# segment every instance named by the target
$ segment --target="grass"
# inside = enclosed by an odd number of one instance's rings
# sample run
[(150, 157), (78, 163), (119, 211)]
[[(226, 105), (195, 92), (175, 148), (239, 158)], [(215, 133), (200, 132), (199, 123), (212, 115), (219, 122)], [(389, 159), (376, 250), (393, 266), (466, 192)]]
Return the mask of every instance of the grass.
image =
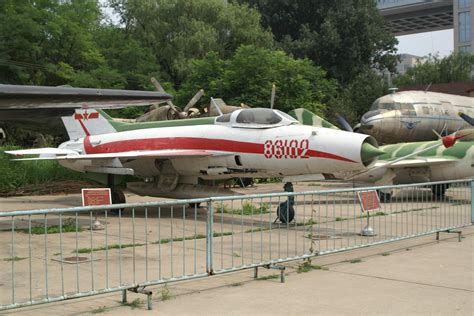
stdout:
[(256, 280), (258, 281), (267, 280), (276, 279), (280, 278), (280, 275), (278, 274), (274, 274), (270, 275), (257, 278)]
[(243, 285), (243, 283), (239, 282), (235, 282), (237, 283), (232, 283), (227, 286), (231, 287), (238, 287)]
[[(72, 252), (75, 254), (82, 254), (100, 251), (115, 249), (121, 249), (133, 247), (138, 247), (146, 245), (146, 243), (137, 243), (133, 244), (112, 244), (107, 246), (103, 246), (94, 248), (80, 248)], [(206, 235), (201, 234), (197, 234), (197, 235), (185, 237), (165, 238), (153, 242), (150, 244), (167, 244), (171, 242), (178, 242), (186, 240), (206, 239)], [(213, 237), (228, 236), (234, 234), (231, 232), (221, 232), (223, 233), (214, 232)]]
[(240, 254), (239, 254), (235, 252), (233, 252), (232, 256), (234, 257), (238, 257), (236, 258), (241, 257)]
[(171, 299), (172, 297), (171, 293), (167, 285), (168, 284), (165, 284), (160, 292), (161, 297), (161, 301), (165, 301)]
[[(62, 233), (71, 232), (76, 232), (76, 224), (74, 219), (70, 218), (65, 220), (64, 221), (62, 225), (62, 230), (60, 226), (61, 225), (54, 225), (45, 227), (44, 225), (40, 225), (32, 227), (31, 228), (31, 234), (35, 235), (46, 234), (56, 234), (62, 232)], [(30, 233), (30, 229), (17, 229), (18, 232), (26, 233)], [(77, 232), (82, 232), (83, 230), (79, 225), (77, 228)]]
[(85, 174), (73, 171), (62, 166), (56, 161), (52, 160), (34, 161), (11, 161), (16, 157), (3, 153), (7, 150), (11, 150), (22, 149), (16, 146), (6, 146), (4, 147), (0, 147), (0, 173), (2, 176), (2, 181), (0, 181), (0, 193), (4, 193), (11, 192), (28, 185), (39, 185), (46, 182), (52, 182), (64, 180), (86, 180)]
[(108, 245), (108, 247), (103, 246), (105, 247), (89, 248), (80, 248), (76, 250), (73, 251), (73, 253), (82, 254), (94, 252), (99, 251), (104, 251), (108, 249), (121, 249), (140, 246), (146, 245), (143, 243), (137, 243), (135, 244), (116, 244)]
[(345, 262), (348, 262), (352, 264), (359, 263), (363, 261), (360, 259), (353, 259)]
[(308, 260), (298, 267), (297, 272), (298, 273), (305, 273), (314, 270), (321, 270), (322, 268), (322, 267), (318, 265), (315, 265), (311, 264)]
[(250, 215), (255, 215), (266, 214), (270, 213), (270, 205), (267, 203), (261, 203), (260, 206), (257, 206), (248, 202), (243, 202), (242, 207), (241, 209), (231, 209), (229, 210), (226, 206), (222, 205), (218, 208), (218, 212), (221, 213), (249, 216)]
[(127, 306), (131, 308), (132, 309), (134, 309), (142, 306), (144, 303), (139, 297), (131, 302), (121, 302), (122, 307), (123, 306)]
[(96, 314), (105, 312), (107, 309), (107, 307), (105, 306), (101, 306), (97, 308), (96, 308), (91, 311), (92, 314)]
[(390, 254), (391, 253), (385, 252), (380, 255), (385, 256), (389, 256)]
[(16, 257), (4, 258), (3, 261), (5, 261), (9, 262), (14, 261), (20, 261), (28, 258), (26, 257), (22, 257), (14, 256)]

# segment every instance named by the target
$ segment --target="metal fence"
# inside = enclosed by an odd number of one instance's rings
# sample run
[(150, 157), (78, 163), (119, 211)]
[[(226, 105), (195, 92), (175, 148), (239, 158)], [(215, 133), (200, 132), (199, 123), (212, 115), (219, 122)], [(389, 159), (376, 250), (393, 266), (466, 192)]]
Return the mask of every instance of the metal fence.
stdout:
[[(0, 310), (118, 291), (122, 291), (125, 300), (127, 290), (147, 294), (151, 309), (151, 292), (146, 290), (147, 286), (207, 276), (260, 266), (277, 267), (279, 263), (404, 239), (469, 226), (474, 220), (472, 204), (474, 181), (452, 181), (376, 188), (385, 192), (385, 200), (378, 211), (363, 214), (356, 194), (369, 188), (342, 189), (294, 193), (267, 194), (96, 207), (6, 212), (0, 214)], [(103, 230), (91, 230), (96, 214), (104, 225)], [(360, 234), (368, 225), (374, 230), (373, 234)], [(296, 214), (291, 221), (292, 209)]]

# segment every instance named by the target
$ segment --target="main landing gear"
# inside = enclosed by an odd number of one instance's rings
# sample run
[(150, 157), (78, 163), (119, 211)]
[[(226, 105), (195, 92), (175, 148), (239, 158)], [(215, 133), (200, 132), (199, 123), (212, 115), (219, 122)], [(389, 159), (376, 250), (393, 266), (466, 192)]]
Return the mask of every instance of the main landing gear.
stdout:
[[(292, 222), (295, 216), (294, 203), (294, 196), (289, 196), (287, 201), (280, 203), (277, 209), (277, 220), (280, 220), (280, 222), (286, 224)], [(284, 186), (284, 191), (287, 192), (294, 192), (293, 186), (291, 182), (287, 182)]]
[[(110, 189), (111, 191), (111, 196), (112, 204), (122, 204), (126, 203), (126, 198), (122, 190), (116, 187), (115, 184), (115, 176), (112, 174), (108, 174), (107, 177), (107, 185)], [(118, 215), (121, 210), (122, 213), (124, 209), (120, 208), (121, 209), (114, 209), (110, 211), (111, 214)]]
[(436, 185), (431, 186), (431, 189), (434, 197), (441, 198), (445, 197), (446, 191), (449, 187), (449, 184), (438, 184)]

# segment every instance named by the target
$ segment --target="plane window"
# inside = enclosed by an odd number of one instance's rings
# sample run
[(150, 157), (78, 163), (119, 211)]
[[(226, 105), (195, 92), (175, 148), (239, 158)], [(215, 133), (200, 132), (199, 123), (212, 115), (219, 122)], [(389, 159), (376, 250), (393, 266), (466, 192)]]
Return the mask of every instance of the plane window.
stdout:
[(396, 110), (400, 109), (400, 103), (386, 103), (376, 102), (371, 106), (370, 111), (378, 110), (382, 110), (389, 111)]
[(275, 110), (275, 112), (276, 112), (280, 115), (292, 122), (299, 122), (296, 119), (289, 115), (279, 110)]
[(261, 124), (270, 125), (279, 123), (283, 119), (272, 110), (270, 109), (243, 109), (238, 115), (236, 119), (236, 123), (245, 124)]
[(401, 111), (403, 115), (416, 116), (416, 112), (414, 106), (412, 104), (408, 103), (401, 103), (400, 105)]
[(230, 122), (230, 118), (232, 113), (227, 113), (229, 114), (220, 115), (222, 116), (217, 117), (216, 122), (225, 123)]

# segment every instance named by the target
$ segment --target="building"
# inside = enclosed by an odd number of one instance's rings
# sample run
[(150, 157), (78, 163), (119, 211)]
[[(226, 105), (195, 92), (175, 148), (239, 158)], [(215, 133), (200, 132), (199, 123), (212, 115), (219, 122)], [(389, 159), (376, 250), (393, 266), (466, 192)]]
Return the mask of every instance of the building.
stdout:
[(416, 55), (406, 54), (400, 54), (400, 62), (396, 65), (397, 73), (400, 74), (400, 75), (406, 73), (407, 70), (419, 64), (423, 64), (426, 60), (426, 58), (417, 56)]
[(392, 32), (396, 36), (448, 29), (454, 29), (454, 52), (460, 51), (474, 53), (474, 0), (377, 0), (377, 6)]

